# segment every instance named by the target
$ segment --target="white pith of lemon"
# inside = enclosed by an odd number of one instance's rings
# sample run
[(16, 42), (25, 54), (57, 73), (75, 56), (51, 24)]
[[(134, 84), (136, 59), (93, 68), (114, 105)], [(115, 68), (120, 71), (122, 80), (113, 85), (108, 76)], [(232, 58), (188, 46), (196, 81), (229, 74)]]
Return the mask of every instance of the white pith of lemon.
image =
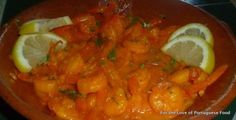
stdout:
[(208, 27), (200, 23), (191, 23), (186, 25), (185, 25), (176, 30), (174, 33), (173, 32), (171, 36), (170, 36), (168, 41), (170, 41), (179, 36), (184, 35), (189, 35), (196, 36), (200, 37), (208, 42), (208, 45), (209, 43), (212, 47), (214, 43), (214, 39), (212, 34)]
[(161, 50), (175, 59), (180, 62), (183, 62), (188, 65), (192, 66), (196, 66), (202, 68), (205, 72), (210, 73), (211, 73), (214, 67), (215, 63), (215, 59), (214, 52), (211, 46), (202, 38), (197, 36), (186, 35), (182, 35), (175, 38), (162, 47), (162, 49)]
[(31, 71), (31, 69), (45, 62), (48, 56), (49, 51), (51, 43), (55, 43), (59, 42), (57, 46), (57, 48), (64, 48), (66, 45), (66, 41), (62, 38), (52, 33), (38, 33), (36, 34), (29, 34), (21, 35), (17, 40), (13, 48), (12, 54), (12, 58), (15, 64), (19, 71), (25, 73)]

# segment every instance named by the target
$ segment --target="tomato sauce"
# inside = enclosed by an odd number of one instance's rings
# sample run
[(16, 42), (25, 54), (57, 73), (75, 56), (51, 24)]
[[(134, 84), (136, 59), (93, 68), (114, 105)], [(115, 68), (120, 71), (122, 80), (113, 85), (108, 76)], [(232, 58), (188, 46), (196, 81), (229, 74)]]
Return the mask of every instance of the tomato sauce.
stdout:
[[(63, 119), (70, 120), (152, 120), (173, 119), (178, 114), (161, 114), (164, 112), (182, 112), (192, 105), (199, 92), (204, 90), (209, 84), (205, 82), (203, 87), (196, 87), (196, 85), (202, 86), (201, 81), (208, 80), (209, 75), (197, 67), (191, 67), (176, 61), (159, 50), (167, 41), (171, 33), (176, 30), (176, 26), (172, 26), (160, 29), (159, 26), (162, 22), (162, 19), (154, 19), (147, 22), (141, 18), (128, 15), (124, 15), (116, 13), (116, 7), (113, 3), (108, 6), (101, 6), (90, 10), (86, 13), (73, 18), (73, 25), (64, 26), (51, 30), (56, 34), (66, 39), (68, 43), (66, 48), (58, 51), (54, 49), (56, 45), (52, 45), (47, 63), (41, 65), (35, 68), (29, 73), (21, 73), (17, 76), (22, 80), (30, 82), (34, 85), (35, 92), (42, 102), (45, 105), (57, 116)], [(188, 93), (190, 87), (195, 85), (196, 89)]]

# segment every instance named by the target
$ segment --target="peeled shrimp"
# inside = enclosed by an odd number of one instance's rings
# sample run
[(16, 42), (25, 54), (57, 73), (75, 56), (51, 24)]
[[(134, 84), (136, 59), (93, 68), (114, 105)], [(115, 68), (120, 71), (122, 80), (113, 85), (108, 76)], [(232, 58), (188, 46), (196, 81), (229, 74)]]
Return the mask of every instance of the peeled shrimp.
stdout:
[(113, 94), (109, 97), (107, 102), (106, 102), (104, 110), (105, 114), (107, 114), (109, 116), (116, 116), (121, 114), (125, 112), (127, 105), (128, 101), (127, 103), (127, 99), (124, 91), (122, 88), (116, 88), (115, 90), (114, 88)]
[[(152, 92), (149, 97), (149, 103), (153, 110), (159, 114), (161, 114), (161, 112), (177, 112), (184, 111), (192, 104), (192, 100), (188, 97), (184, 90), (180, 87), (169, 82), (163, 82), (161, 83), (160, 83), (155, 87), (152, 90)], [(167, 115), (168, 118), (172, 118), (176, 116), (171, 114), (172, 115)]]
[(81, 78), (82, 79), (78, 80), (77, 85), (77, 87), (80, 93), (84, 94), (93, 93), (98, 91), (106, 87), (107, 83), (107, 81), (106, 76), (102, 73), (100, 73), (96, 75), (87, 76), (89, 77)]

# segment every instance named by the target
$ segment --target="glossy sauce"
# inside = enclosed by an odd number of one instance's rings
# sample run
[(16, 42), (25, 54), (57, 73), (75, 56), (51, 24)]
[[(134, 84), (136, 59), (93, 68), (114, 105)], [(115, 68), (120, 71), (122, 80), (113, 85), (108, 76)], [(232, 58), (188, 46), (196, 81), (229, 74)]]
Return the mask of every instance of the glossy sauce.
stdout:
[(63, 119), (70, 120), (154, 120), (171, 119), (177, 116), (177, 114), (160, 114), (164, 112), (182, 112), (192, 105), (199, 92), (205, 89), (198, 90), (193, 93), (188, 91), (191, 86), (201, 82), (208, 78), (208, 75), (199, 68), (187, 66), (183, 63), (179, 63), (169, 56), (161, 52), (160, 49), (167, 41), (169, 36), (177, 27), (173, 26), (162, 28), (158, 27), (162, 24), (163, 18), (154, 19), (147, 22), (141, 18), (128, 15), (124, 15), (116, 13), (116, 4), (111, 4), (108, 6), (104, 6), (95, 8), (85, 13), (73, 18), (73, 25), (65, 26), (55, 29), (51, 31), (64, 38), (68, 41), (68, 45), (64, 50), (58, 51), (54, 50), (55, 46), (53, 44), (50, 50), (48, 62), (35, 68), (28, 74), (19, 73), (18, 76), (21, 80), (33, 83), (36, 94), (41, 99), (42, 103), (50, 109), (57, 116)]

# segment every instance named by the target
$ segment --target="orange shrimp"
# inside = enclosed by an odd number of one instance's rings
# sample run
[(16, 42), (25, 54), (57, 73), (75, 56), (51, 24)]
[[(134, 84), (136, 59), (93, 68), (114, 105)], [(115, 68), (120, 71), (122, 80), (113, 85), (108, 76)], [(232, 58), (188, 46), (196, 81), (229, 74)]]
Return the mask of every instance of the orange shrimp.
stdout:
[[(193, 102), (191, 98), (189, 98), (185, 91), (180, 87), (179, 86), (172, 83), (166, 82), (162, 82), (152, 89), (152, 92), (149, 97), (149, 101), (150, 105), (154, 111), (158, 114), (161, 114), (161, 112), (178, 112), (186, 110)], [(173, 114), (165, 116), (169, 119), (174, 117), (178, 115), (174, 114), (176, 115)]]
[(229, 65), (223, 65), (221, 66), (214, 71), (214, 72), (210, 74), (208, 78), (204, 81), (191, 85), (186, 88), (186, 92), (190, 95), (191, 95), (201, 90), (203, 90), (207, 88), (207, 86), (211, 85), (213, 83), (218, 79), (219, 79), (220, 76), (227, 70), (228, 66)]

